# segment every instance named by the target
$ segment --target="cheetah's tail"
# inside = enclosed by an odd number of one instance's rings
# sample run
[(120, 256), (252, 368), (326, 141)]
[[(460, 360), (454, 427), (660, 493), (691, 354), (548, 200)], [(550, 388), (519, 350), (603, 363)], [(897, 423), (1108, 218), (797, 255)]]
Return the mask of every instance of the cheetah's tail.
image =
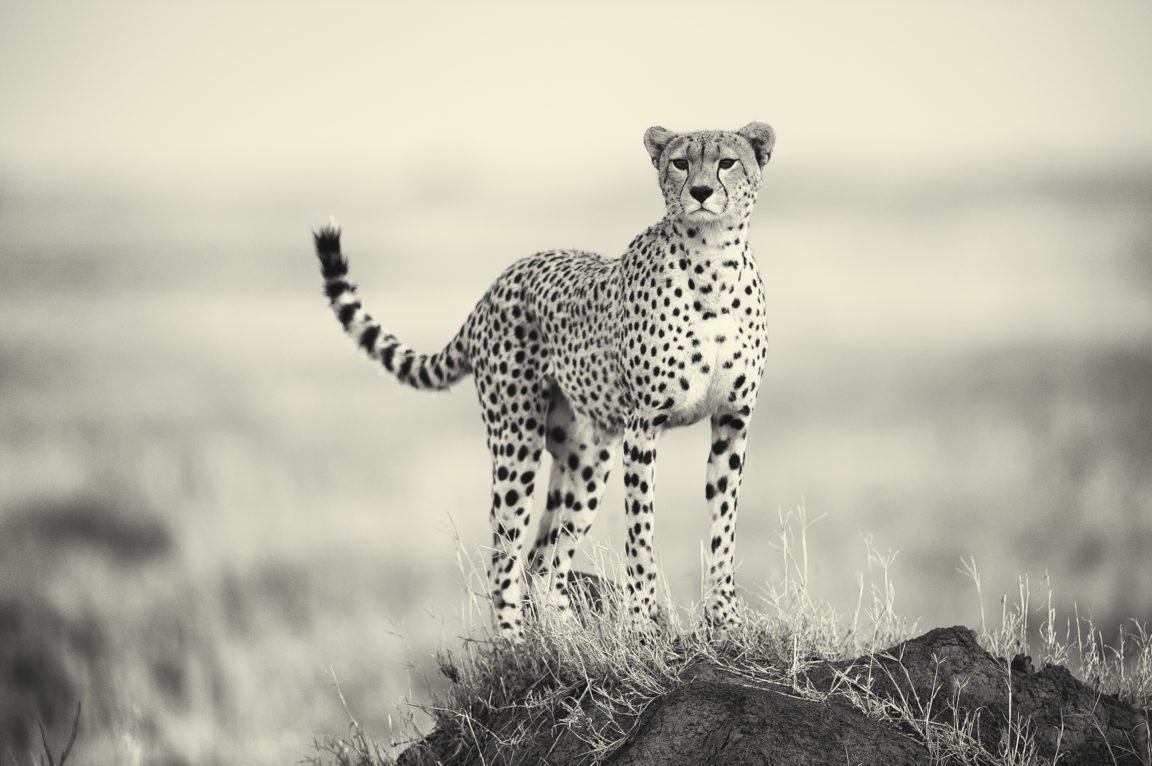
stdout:
[(364, 309), (356, 293), (356, 286), (347, 280), (348, 263), (340, 248), (340, 230), (333, 222), (314, 232), (315, 245), (325, 283), (325, 292), (332, 308), (345, 330), (370, 357), (396, 376), (401, 382), (421, 390), (437, 390), (447, 388), (471, 371), (462, 329), (443, 350), (433, 355), (418, 354), (382, 328)]

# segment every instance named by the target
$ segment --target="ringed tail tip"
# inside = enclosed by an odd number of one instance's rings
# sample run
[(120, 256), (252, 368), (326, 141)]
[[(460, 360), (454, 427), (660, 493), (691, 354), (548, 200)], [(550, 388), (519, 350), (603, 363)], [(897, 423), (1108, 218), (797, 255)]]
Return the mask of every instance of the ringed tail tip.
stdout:
[(331, 217), (328, 223), (313, 232), (316, 252), (321, 264), (322, 275), (327, 279), (343, 277), (347, 274), (347, 261), (341, 252), (340, 241), (341, 230), (334, 217)]

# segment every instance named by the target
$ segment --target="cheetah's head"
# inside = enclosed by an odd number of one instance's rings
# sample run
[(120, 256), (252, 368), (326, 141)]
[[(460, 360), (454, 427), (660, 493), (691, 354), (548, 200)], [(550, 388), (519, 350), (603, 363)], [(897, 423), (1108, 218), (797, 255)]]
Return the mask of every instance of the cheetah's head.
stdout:
[(771, 156), (775, 138), (774, 130), (766, 123), (754, 122), (737, 131), (703, 131), (679, 134), (657, 126), (647, 129), (644, 138), (644, 143), (659, 174), (659, 182), (664, 195), (669, 216), (700, 226), (717, 225), (732, 225), (748, 218), (751, 214), (762, 179), (762, 170)]

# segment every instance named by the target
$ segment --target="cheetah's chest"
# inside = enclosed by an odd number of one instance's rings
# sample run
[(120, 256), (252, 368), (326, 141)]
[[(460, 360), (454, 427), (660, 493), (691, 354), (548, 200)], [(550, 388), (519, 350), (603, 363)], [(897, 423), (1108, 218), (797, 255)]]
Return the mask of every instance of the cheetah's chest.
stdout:
[(659, 401), (669, 426), (690, 424), (719, 411), (738, 410), (753, 398), (762, 367), (761, 296), (754, 268), (745, 259), (722, 253), (710, 258), (696, 258), (695, 262), (673, 259), (664, 270), (664, 293), (668, 299), (658, 302), (658, 311), (652, 318), (666, 350), (667, 376), (665, 390), (652, 397)]

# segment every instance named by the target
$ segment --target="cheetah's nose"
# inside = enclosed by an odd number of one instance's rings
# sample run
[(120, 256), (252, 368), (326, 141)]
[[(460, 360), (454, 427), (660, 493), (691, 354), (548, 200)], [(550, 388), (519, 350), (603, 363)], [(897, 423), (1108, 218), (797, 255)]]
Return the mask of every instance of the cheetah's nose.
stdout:
[(702, 203), (714, 192), (711, 188), (706, 186), (695, 186), (690, 188), (690, 195), (699, 202)]

